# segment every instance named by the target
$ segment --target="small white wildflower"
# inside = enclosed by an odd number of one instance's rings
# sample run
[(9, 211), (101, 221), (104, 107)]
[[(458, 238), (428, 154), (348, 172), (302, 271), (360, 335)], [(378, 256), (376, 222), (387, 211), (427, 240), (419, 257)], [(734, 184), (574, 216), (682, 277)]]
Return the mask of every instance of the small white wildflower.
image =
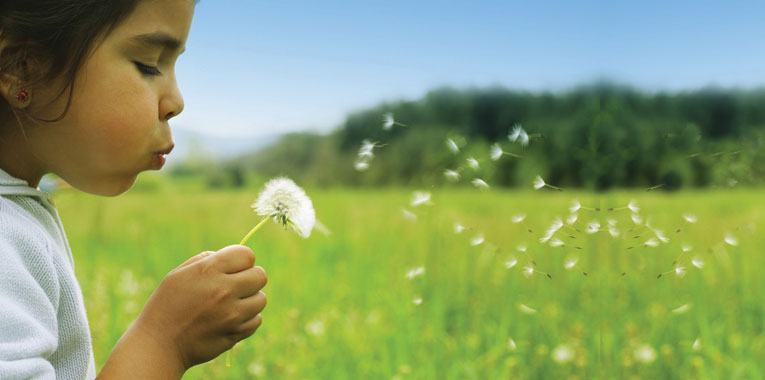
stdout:
[(572, 213), (576, 213), (581, 207), (581, 205), (579, 201), (578, 200), (574, 200), (569, 208), (569, 211)]
[(536, 177), (533, 183), (533, 186), (535, 190), (539, 190), (541, 188), (545, 186), (545, 181), (540, 177), (542, 176), (536, 176)]
[(528, 278), (529, 277), (533, 275), (534, 271), (534, 269), (532, 265), (529, 265), (523, 268), (523, 272), (524, 276)]
[(401, 209), (404, 218), (407, 220), (412, 221), (416, 221), (417, 219), (417, 215), (410, 211), (404, 208)]
[(424, 274), (425, 272), (425, 268), (423, 267), (418, 267), (411, 269), (407, 272), (406, 277), (408, 279), (413, 279)]
[(729, 233), (725, 235), (724, 242), (732, 246), (737, 246), (738, 244), (738, 239), (731, 234)]
[(693, 342), (692, 346), (692, 350), (695, 351), (699, 351), (701, 348), (701, 342), (700, 338), (698, 338)]
[(675, 274), (679, 277), (683, 277), (685, 275), (686, 271), (685, 267), (677, 265), (674, 270)]
[(508, 343), (508, 349), (511, 351), (515, 351), (517, 348), (517, 346), (513, 338), (509, 338)]
[(566, 222), (567, 225), (571, 225), (575, 223), (577, 221), (578, 217), (578, 215), (576, 214), (572, 214), (567, 217)]
[(696, 216), (692, 214), (684, 214), (683, 217), (683, 219), (689, 223), (695, 223), (697, 220)]
[(316, 220), (315, 212), (311, 201), (303, 189), (296, 185), (292, 180), (285, 177), (278, 177), (267, 182), (264, 188), (258, 196), (257, 200), (251, 206), (256, 213), (261, 216), (272, 219), (285, 227), (289, 226), (303, 238), (308, 238), (313, 230)]
[(489, 187), (489, 185), (483, 180), (479, 178), (477, 178), (472, 180), (472, 184), (478, 188), (484, 190), (488, 189)]
[(564, 264), (565, 269), (572, 269), (578, 262), (578, 257), (571, 257), (567, 259)]
[(501, 148), (499, 144), (496, 143), (492, 145), (490, 152), (490, 156), (491, 160), (495, 161), (502, 157), (504, 153), (503, 149)]
[(524, 214), (516, 214), (511, 217), (512, 222), (515, 223), (519, 223), (523, 221), (525, 219), (526, 215)]
[(470, 244), (473, 246), (477, 246), (483, 243), (484, 242), (484, 238), (482, 234), (479, 234), (474, 237), (471, 240)]
[(466, 160), (468, 165), (468, 166), (473, 169), (477, 169), (479, 168), (479, 164), (477, 160), (475, 158), (471, 157), (470, 157)]
[(446, 143), (449, 149), (454, 153), (458, 153), (460, 149), (454, 140), (448, 137)]
[(460, 175), (457, 171), (446, 169), (448, 170), (444, 170), (444, 175), (447, 179), (451, 181), (455, 181), (459, 180), (460, 176)]
[(627, 207), (634, 213), (638, 213), (640, 209), (638, 206), (636, 201), (635, 200), (631, 200), (628, 205)]
[(564, 243), (564, 242), (557, 238), (553, 238), (549, 243), (551, 247), (559, 247), (565, 244)]
[(410, 203), (411, 207), (416, 207), (422, 205), (432, 205), (433, 203), (431, 200), (431, 192), (416, 191), (413, 193), (413, 197)]
[(646, 364), (653, 362), (656, 358), (656, 353), (654, 349), (649, 345), (644, 343), (637, 346), (634, 351), (633, 354), (636, 361)]
[(656, 238), (652, 238), (648, 240), (644, 243), (644, 244), (649, 247), (657, 247), (659, 244), (658, 240), (654, 239)]
[(705, 263), (704, 262), (700, 257), (696, 256), (691, 261), (694, 266), (700, 269), (704, 267)]
[(691, 305), (689, 304), (684, 304), (672, 310), (672, 313), (677, 314), (681, 314), (686, 313), (689, 309), (690, 311)]
[(566, 344), (560, 344), (554, 348), (552, 352), (552, 357), (554, 361), (560, 364), (564, 364), (569, 362), (573, 360), (575, 356), (575, 351), (570, 345)]
[(520, 310), (521, 311), (527, 314), (533, 314), (537, 312), (536, 310), (524, 304), (520, 303), (519, 302), (518, 306)]
[(633, 223), (637, 225), (642, 224), (643, 220), (641, 216), (639, 214), (633, 213), (631, 216)]
[(505, 264), (505, 268), (509, 269), (514, 267), (517, 263), (517, 259), (513, 256), (512, 256), (503, 264)]
[(598, 232), (600, 229), (600, 223), (596, 221), (591, 221), (593, 222), (588, 223), (585, 231), (586, 233), (591, 234)]
[(415, 305), (419, 306), (423, 302), (422, 298), (416, 298), (414, 299), (413, 299), (412, 303)]
[(466, 229), (463, 225), (459, 223), (455, 223), (453, 229), (455, 234), (459, 234), (465, 230)]

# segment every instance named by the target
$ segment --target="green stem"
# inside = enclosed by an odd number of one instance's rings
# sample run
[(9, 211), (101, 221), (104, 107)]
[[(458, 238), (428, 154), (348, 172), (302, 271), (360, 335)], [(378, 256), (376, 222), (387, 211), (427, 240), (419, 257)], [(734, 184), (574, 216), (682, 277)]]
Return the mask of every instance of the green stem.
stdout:
[(261, 228), (264, 223), (271, 217), (267, 216), (262, 220), (244, 237), (240, 243), (240, 245), (244, 245), (257, 230)]

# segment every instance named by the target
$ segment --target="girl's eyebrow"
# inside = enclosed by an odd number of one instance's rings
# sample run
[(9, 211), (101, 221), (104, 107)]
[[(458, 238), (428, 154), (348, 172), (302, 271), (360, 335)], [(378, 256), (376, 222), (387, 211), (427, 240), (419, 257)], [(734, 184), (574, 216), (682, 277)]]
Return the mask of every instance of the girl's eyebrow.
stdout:
[[(163, 32), (157, 32), (153, 33), (137, 35), (131, 39), (142, 44), (163, 47), (169, 50), (175, 51), (179, 50), (182, 44), (180, 40), (173, 37)], [(179, 52), (182, 53), (185, 51), (185, 48)]]

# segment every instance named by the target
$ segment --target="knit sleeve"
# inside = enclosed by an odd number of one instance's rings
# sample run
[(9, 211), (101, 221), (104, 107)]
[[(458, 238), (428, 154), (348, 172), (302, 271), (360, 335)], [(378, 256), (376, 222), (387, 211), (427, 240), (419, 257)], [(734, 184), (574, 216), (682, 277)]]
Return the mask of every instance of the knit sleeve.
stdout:
[(60, 287), (47, 242), (31, 233), (21, 233), (19, 229), (5, 229), (0, 232), (0, 379), (7, 380), (33, 379), (38, 380), (56, 380), (54, 367), (48, 358), (56, 351), (58, 344), (58, 327), (57, 316)]

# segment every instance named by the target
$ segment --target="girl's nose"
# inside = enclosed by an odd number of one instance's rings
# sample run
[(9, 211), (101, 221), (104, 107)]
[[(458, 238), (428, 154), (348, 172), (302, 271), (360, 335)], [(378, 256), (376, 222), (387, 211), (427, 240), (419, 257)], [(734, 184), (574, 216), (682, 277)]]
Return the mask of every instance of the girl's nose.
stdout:
[(161, 120), (167, 121), (181, 113), (184, 108), (184, 103), (183, 98), (175, 78), (173, 77), (167, 93), (160, 99), (159, 112), (159, 116)]

